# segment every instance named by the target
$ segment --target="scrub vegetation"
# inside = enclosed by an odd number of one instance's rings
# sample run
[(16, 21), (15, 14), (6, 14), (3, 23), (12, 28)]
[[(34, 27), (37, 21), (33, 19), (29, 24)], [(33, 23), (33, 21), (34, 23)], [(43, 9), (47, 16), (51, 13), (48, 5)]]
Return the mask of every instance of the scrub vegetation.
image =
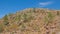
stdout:
[[(60, 24), (60, 11), (57, 10), (42, 9), (42, 8), (29, 8), (21, 11), (17, 11), (15, 14), (10, 13), (10, 14), (5, 15), (3, 18), (0, 19), (0, 33), (2, 33), (2, 34), (10, 34), (11, 33), (11, 34), (56, 34), (58, 30), (60, 30), (59, 27), (60, 25), (59, 24)], [(58, 30), (57, 29), (58, 29)], [(52, 30), (53, 30), (53, 31)], [(57, 30), (57, 31), (56, 30)], [(48, 31), (48, 32), (47, 32)]]

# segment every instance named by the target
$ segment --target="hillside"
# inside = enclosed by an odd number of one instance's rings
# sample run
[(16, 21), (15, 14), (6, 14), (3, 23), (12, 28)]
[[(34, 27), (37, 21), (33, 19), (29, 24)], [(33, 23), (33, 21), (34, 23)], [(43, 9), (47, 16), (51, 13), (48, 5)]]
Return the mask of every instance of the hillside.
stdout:
[(47, 9), (35, 8), (28, 8), (20, 11), (18, 11), (14, 14), (10, 14), (6, 15), (1, 19), (0, 20), (0, 34), (60, 34), (60, 11), (58, 10), (51, 10)]

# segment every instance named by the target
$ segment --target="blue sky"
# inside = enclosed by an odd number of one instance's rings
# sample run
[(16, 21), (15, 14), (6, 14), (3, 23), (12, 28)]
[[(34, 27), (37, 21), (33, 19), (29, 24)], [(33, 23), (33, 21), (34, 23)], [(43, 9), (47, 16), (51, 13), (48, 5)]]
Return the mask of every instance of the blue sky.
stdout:
[(60, 10), (60, 0), (0, 0), (0, 18), (1, 18), (5, 15), (9, 13), (15, 13), (17, 11), (22, 10), (26, 8), (47, 8), (52, 9), (56, 9)]

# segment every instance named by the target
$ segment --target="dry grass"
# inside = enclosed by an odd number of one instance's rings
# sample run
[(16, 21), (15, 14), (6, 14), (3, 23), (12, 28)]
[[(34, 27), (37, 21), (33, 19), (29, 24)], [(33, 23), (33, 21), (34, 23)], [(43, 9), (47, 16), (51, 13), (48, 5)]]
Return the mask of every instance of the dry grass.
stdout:
[(2, 17), (2, 21), (1, 19), (0, 22), (3, 24), (1, 25), (0, 26), (1, 26), (0, 29), (1, 33), (4, 34), (11, 34), (9, 33), (14, 34), (55, 34), (59, 32), (60, 32), (60, 25), (59, 27), (60, 21), (60, 12), (56, 10), (50, 10), (46, 9), (34, 8), (28, 8), (30, 9), (26, 9), (19, 12), (16, 12), (16, 14), (12, 14), (11, 16), (11, 14), (6, 16), (3, 18)]

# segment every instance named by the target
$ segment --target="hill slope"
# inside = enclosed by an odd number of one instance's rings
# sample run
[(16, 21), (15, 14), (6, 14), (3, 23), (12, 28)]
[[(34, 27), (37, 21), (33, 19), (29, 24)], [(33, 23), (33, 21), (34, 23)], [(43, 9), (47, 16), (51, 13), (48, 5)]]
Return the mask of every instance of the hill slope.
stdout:
[(14, 14), (9, 14), (4, 16), (0, 21), (0, 33), (3, 34), (59, 34), (60, 30), (60, 11), (56, 10), (51, 10), (38, 8), (29, 8), (21, 11), (19, 11)]

